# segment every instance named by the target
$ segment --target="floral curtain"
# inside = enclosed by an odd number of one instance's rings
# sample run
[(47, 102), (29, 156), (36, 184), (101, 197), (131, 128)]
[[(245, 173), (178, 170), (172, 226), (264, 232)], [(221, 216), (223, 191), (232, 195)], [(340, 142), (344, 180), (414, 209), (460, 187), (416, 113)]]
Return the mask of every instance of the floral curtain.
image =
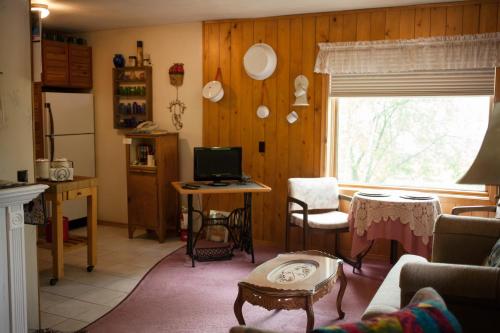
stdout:
[(498, 67), (500, 63), (500, 33), (423, 38), (407, 40), (391, 40), (331, 43), (319, 43), (319, 51), (316, 61), (315, 72), (329, 74), (375, 74), (420, 71), (469, 69)]

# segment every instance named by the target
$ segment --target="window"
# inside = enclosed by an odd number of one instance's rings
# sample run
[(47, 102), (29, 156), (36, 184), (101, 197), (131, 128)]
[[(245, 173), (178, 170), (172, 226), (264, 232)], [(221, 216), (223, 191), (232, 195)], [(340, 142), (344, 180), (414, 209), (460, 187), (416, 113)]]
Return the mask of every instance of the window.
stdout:
[(488, 124), (490, 105), (490, 96), (460, 96), (406, 97), (396, 96), (378, 97), (344, 97), (332, 98), (335, 123), (334, 166), (340, 183), (429, 188), (454, 190), (485, 191), (485, 185), (464, 185), (455, 183), (468, 169), (478, 152)]

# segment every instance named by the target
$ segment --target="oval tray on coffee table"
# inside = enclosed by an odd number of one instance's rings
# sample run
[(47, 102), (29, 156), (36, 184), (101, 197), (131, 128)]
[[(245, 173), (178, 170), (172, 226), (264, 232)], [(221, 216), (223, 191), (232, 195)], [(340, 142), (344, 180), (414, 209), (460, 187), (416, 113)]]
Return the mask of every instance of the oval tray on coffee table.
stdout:
[(281, 310), (304, 309), (307, 314), (307, 325), (306, 332), (312, 331), (314, 324), (313, 304), (332, 290), (335, 283), (339, 278), (341, 284), (337, 297), (337, 309), (340, 320), (345, 316), (341, 308), (342, 299), (346, 288), (347, 282), (343, 269), (343, 260), (325, 253), (313, 250), (281, 254), (275, 258), (265, 262), (256, 268), (243, 280), (238, 283), (238, 295), (234, 305), (234, 311), (240, 325), (245, 325), (242, 311), (242, 307), (245, 301), (263, 307), (268, 310)]

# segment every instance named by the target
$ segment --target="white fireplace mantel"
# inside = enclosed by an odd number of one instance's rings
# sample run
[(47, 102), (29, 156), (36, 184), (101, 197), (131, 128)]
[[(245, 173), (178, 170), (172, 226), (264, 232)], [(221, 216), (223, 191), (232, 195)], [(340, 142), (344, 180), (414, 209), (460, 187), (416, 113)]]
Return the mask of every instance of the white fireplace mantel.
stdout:
[(23, 204), (28, 203), (41, 193), (45, 191), (48, 187), (47, 185), (28, 185), (6, 189), (0, 189), (0, 332), (23, 333), (28, 332), (27, 319), (26, 278), (24, 232), (24, 217)]

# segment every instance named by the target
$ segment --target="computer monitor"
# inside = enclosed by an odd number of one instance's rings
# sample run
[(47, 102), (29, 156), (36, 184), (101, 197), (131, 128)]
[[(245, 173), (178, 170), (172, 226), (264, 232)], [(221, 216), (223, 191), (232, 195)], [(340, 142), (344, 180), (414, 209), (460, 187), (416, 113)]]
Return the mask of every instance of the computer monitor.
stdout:
[(210, 185), (219, 186), (223, 186), (229, 184), (222, 181), (227, 180), (241, 180), (242, 176), (242, 147), (194, 147), (194, 181), (214, 181)]

